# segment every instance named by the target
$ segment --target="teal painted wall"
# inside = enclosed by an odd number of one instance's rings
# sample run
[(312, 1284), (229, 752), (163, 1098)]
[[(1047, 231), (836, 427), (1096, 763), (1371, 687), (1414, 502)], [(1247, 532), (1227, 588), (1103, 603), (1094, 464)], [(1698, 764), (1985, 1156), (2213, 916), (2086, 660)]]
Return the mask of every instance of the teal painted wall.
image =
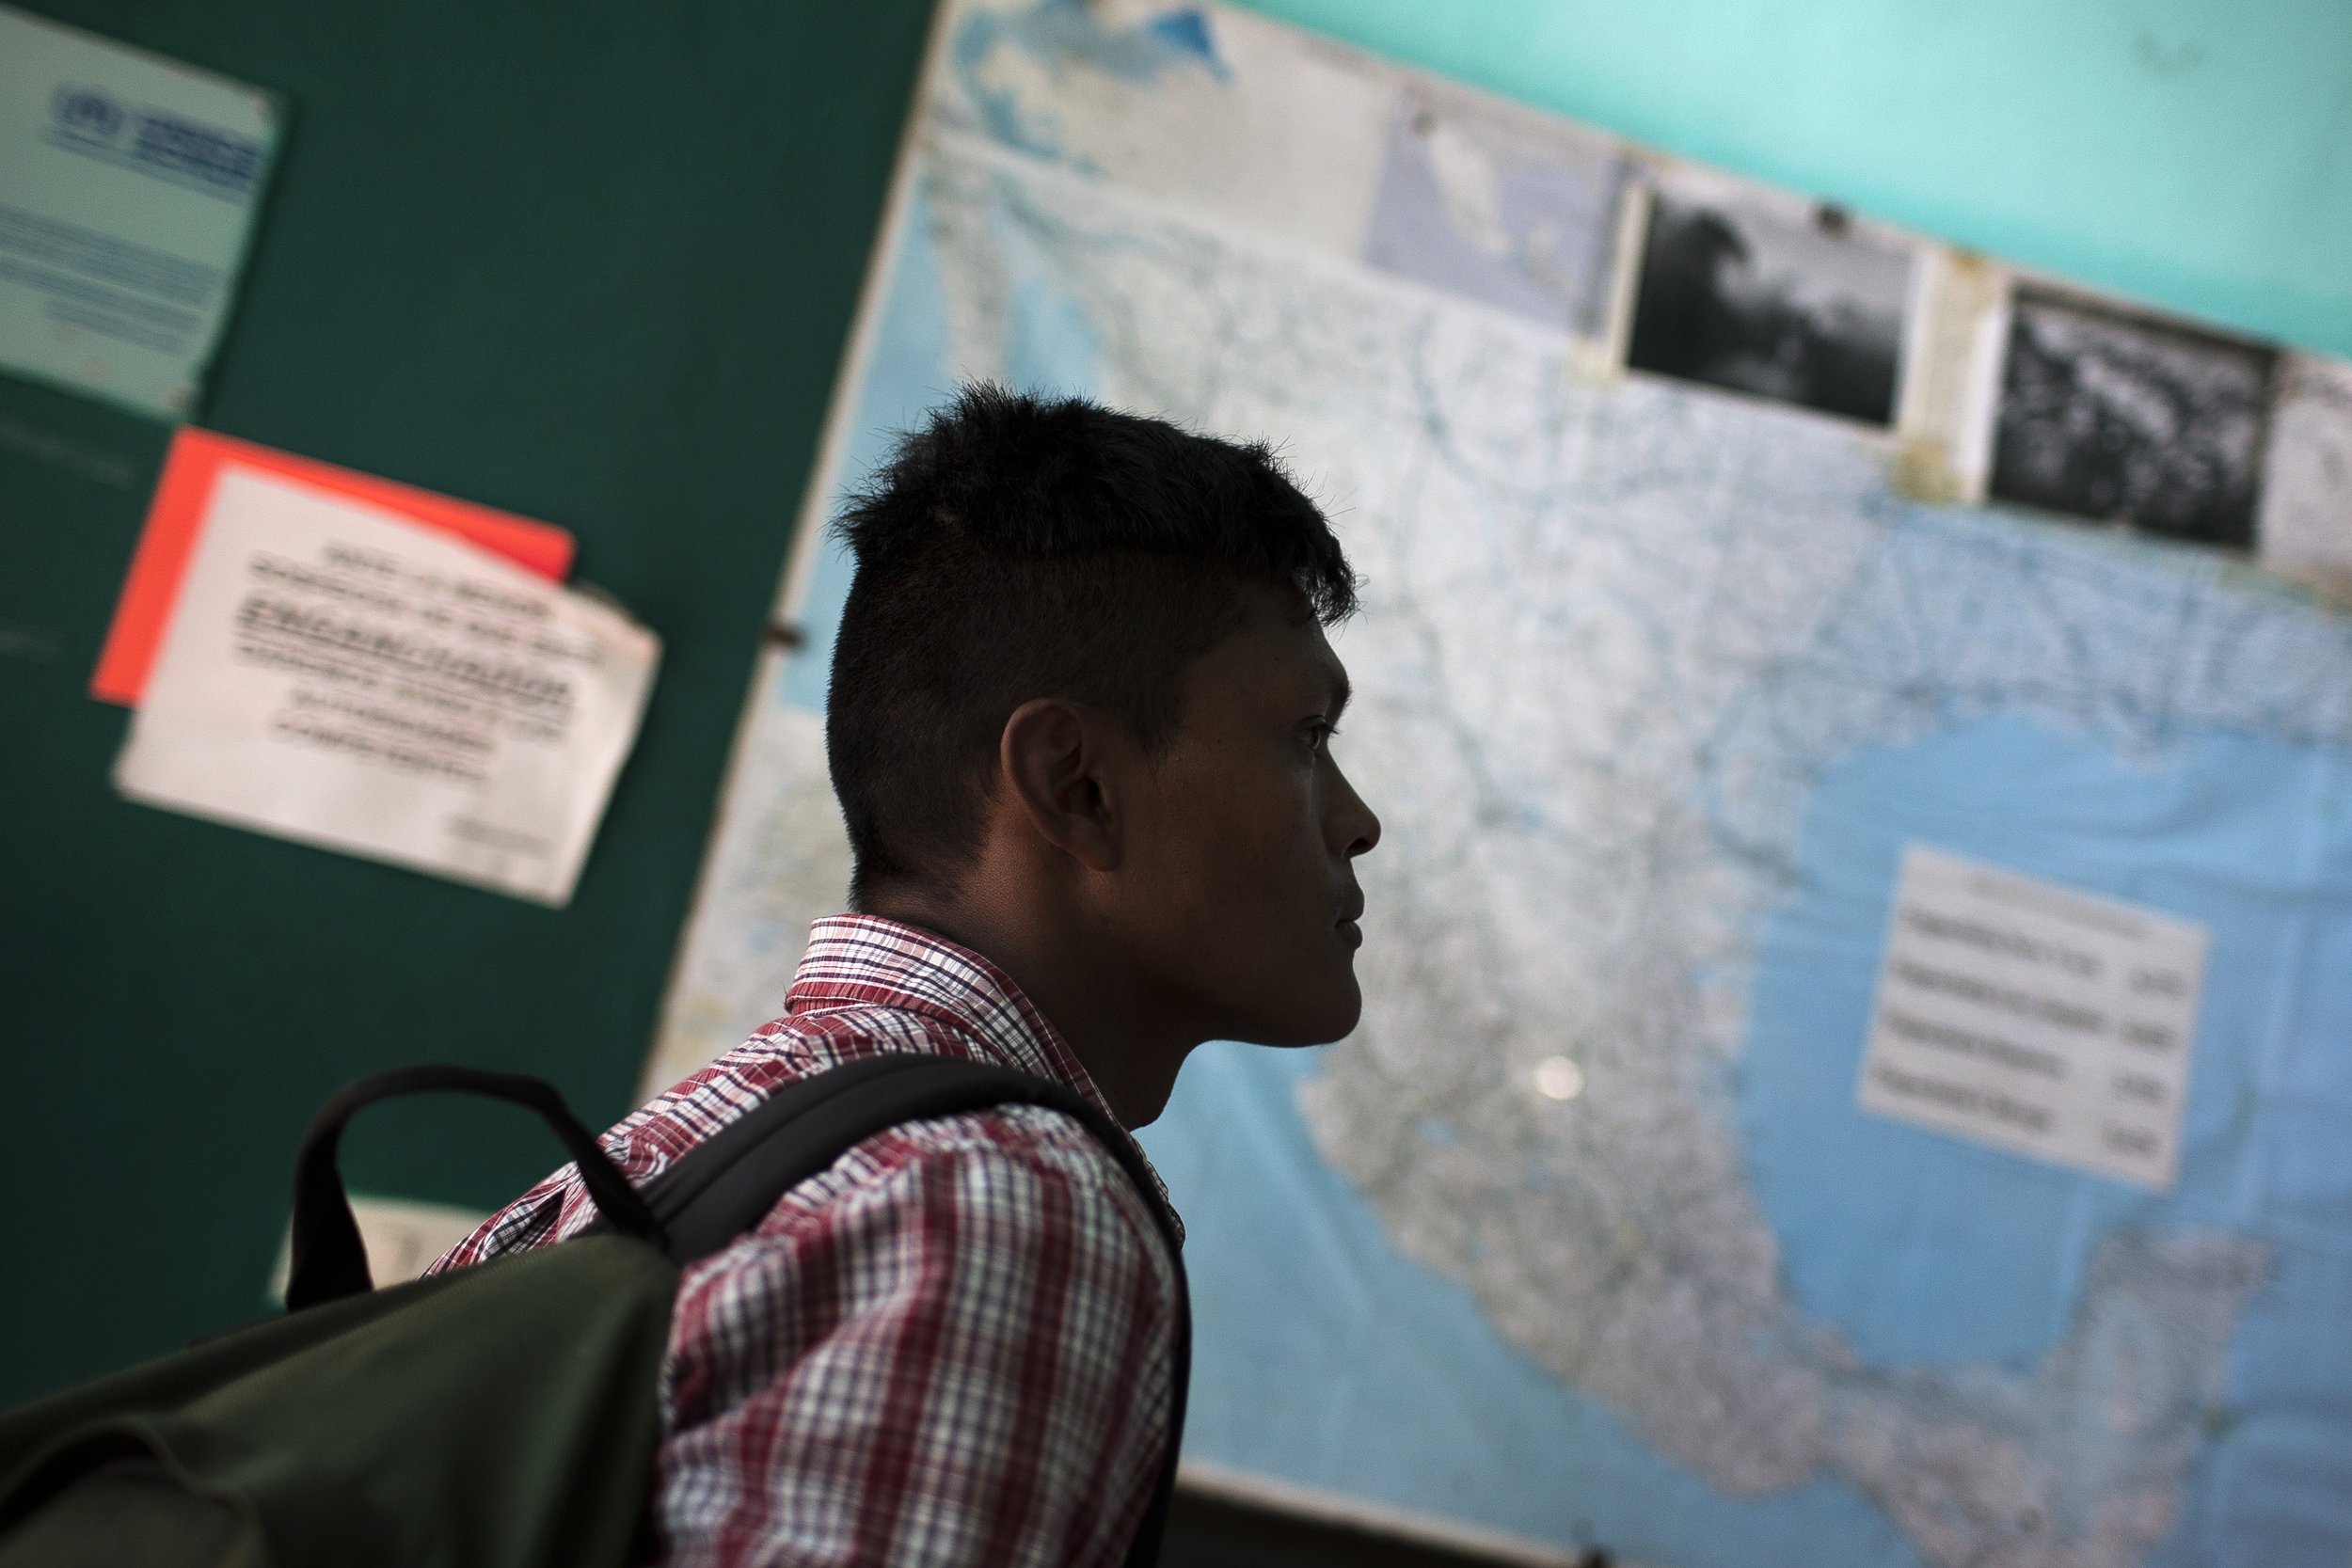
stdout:
[(1253, 9), (1704, 162), (1849, 205), (1863, 214), (2247, 331), (2352, 356), (2352, 0), (1247, 0)]

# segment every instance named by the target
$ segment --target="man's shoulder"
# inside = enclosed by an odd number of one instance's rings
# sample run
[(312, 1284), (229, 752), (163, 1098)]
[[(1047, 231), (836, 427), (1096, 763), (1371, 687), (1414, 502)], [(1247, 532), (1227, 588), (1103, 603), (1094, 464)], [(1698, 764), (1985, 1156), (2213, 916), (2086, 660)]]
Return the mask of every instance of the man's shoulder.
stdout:
[[(985, 1221), (993, 1229), (1023, 1231), (1061, 1224), (1080, 1232), (1159, 1250), (1151, 1197), (1139, 1191), (1118, 1159), (1080, 1120), (1052, 1108), (1018, 1103), (904, 1123), (861, 1141), (829, 1168), (784, 1194), (753, 1236), (772, 1236), (843, 1219), (845, 1210), (953, 1201), (966, 1219)], [(739, 1047), (675, 1086), (613, 1131), (633, 1178), (651, 1175), (791, 1084), (848, 1063), (885, 1054), (966, 1055), (956, 1041), (897, 1008), (871, 1006), (789, 1016), (771, 1021)]]
[(1009, 1105), (904, 1123), (860, 1142), (826, 1171), (784, 1194), (761, 1231), (827, 1215), (837, 1205), (868, 1201), (934, 1205), (948, 1199), (1000, 1227), (1029, 1231), (1061, 1223), (1090, 1228), (1114, 1220), (1120, 1231), (1157, 1246), (1157, 1227), (1144, 1196), (1114, 1155), (1077, 1119), (1060, 1111), (1038, 1105)]

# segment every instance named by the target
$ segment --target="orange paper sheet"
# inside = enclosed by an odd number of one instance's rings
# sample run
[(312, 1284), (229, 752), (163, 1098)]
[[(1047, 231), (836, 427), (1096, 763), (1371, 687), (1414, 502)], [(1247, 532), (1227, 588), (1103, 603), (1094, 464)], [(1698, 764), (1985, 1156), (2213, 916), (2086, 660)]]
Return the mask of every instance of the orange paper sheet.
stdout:
[(136, 707), (164, 636), (220, 473), (236, 464), (383, 507), (421, 525), (455, 535), (553, 581), (567, 577), (575, 552), (574, 537), (562, 528), (192, 427), (182, 427), (170, 450), (90, 688), (93, 697)]

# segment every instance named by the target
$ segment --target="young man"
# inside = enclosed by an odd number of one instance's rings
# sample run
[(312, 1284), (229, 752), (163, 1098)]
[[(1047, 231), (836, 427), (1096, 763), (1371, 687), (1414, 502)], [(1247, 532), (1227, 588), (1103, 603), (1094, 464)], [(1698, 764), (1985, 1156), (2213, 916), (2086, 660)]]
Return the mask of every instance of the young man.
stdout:
[[(834, 652), (827, 754), (854, 851), (853, 914), (818, 921), (779, 1019), (611, 1131), (605, 1146), (642, 1180), (791, 1080), (875, 1053), (917, 1052), (993, 1062), (1067, 1084), (1133, 1129), (1156, 1117), (1189, 1051), (1212, 1037), (1298, 1046), (1339, 1038), (1357, 1022), (1360, 895), (1350, 865), (1380, 832), (1328, 750), (1348, 684), (1321, 630), (1354, 609), (1354, 578), (1326, 521), (1263, 448), (1232, 445), (1077, 401), (1045, 402), (978, 388), (907, 438), (838, 524), (857, 566)], [(782, 1199), (753, 1233), (683, 1276), (663, 1376), (665, 1421), (651, 1521), (662, 1561), (683, 1564), (1119, 1564), (1131, 1547), (1168, 1442), (1175, 1275), (1147, 1202), (1110, 1155), (1067, 1116), (1023, 1106), (913, 1124), (869, 1140)], [(593, 1211), (561, 1172), (489, 1222), (441, 1268), (573, 1234)]]

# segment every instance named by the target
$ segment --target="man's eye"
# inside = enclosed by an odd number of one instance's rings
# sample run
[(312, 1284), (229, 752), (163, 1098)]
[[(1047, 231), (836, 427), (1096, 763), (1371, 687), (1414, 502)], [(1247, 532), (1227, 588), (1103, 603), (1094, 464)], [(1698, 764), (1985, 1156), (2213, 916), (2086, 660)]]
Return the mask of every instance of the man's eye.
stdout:
[(1324, 750), (1338, 732), (1335, 725), (1326, 722), (1318, 722), (1311, 726), (1309, 733), (1311, 748), (1316, 750)]

